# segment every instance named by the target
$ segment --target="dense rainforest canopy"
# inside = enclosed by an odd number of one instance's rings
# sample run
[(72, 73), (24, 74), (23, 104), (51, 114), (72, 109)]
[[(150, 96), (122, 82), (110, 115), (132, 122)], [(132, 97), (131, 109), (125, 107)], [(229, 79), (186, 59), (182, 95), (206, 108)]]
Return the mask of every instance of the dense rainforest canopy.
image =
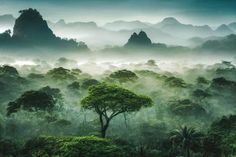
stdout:
[[(26, 67), (16, 67), (5, 65), (0, 67), (1, 104), (0, 135), (0, 151), (2, 156), (63, 156), (106, 157), (118, 156), (125, 157), (142, 156), (154, 157), (158, 156), (167, 157), (180, 155), (188, 157), (197, 156), (217, 157), (235, 155), (235, 137), (236, 139), (235, 98), (234, 93), (236, 88), (235, 71), (235, 67), (224, 62), (215, 64), (204, 68), (196, 66), (186, 70), (182, 73), (173, 73), (164, 71), (158, 68), (158, 64), (154, 61), (148, 61), (142, 64), (124, 66), (123, 69), (107, 71), (99, 75), (88, 74), (77, 67), (67, 68), (60, 67), (57, 60), (53, 67), (46, 68), (44, 72), (37, 71), (41, 66), (45, 67), (44, 62)], [(138, 70), (139, 66), (152, 68), (157, 67), (153, 70)], [(64, 58), (63, 65), (68, 60)]]

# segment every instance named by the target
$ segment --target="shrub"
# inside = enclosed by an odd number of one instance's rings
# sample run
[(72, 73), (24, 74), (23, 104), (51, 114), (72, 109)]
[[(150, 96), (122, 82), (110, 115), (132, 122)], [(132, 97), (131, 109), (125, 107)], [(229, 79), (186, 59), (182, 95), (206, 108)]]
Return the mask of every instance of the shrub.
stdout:
[(108, 139), (103, 139), (92, 136), (88, 136), (90, 137), (39, 137), (31, 140), (27, 142), (23, 150), (23, 155), (28, 156), (40, 157), (44, 156), (57, 157), (125, 157), (125, 153), (123, 149), (115, 144), (111, 141)]

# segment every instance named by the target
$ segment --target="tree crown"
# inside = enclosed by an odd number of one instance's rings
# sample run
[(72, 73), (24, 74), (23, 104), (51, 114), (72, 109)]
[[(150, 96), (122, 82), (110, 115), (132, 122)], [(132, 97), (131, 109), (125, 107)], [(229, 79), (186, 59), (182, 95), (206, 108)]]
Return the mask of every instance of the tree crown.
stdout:
[(81, 103), (83, 108), (89, 109), (93, 109), (97, 112), (112, 112), (116, 114), (126, 112), (130, 112), (137, 111), (142, 107), (147, 107), (152, 105), (152, 100), (149, 98), (145, 96), (138, 95), (126, 89), (113, 85), (108, 85), (103, 83), (96, 86), (92, 86), (89, 90), (89, 95), (83, 99), (82, 99)]

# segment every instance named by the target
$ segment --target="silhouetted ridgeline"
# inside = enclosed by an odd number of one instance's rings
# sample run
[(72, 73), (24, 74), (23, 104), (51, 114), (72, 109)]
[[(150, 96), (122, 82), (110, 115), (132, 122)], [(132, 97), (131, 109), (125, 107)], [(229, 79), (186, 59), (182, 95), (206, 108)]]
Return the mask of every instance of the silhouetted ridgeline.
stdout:
[(141, 47), (145, 46), (143, 47), (147, 46), (151, 46), (152, 45), (152, 41), (150, 39), (144, 31), (140, 31), (140, 33), (139, 34), (135, 33), (132, 34), (127, 43), (126, 45), (125, 43), (125, 47), (129, 48), (130, 47), (135, 47), (139, 46), (137, 47), (143, 46)]
[[(11, 51), (15, 53), (16, 52), (21, 50), (26, 52), (25, 49), (28, 49), (31, 54), (40, 54), (36, 52), (44, 50), (48, 55), (50, 50), (58, 52), (67, 52), (63, 54), (70, 52), (85, 51), (89, 51), (89, 49), (85, 43), (81, 42), (77, 42), (73, 39), (64, 39), (57, 37), (54, 33), (49, 27), (47, 23), (38, 11), (30, 8), (31, 9), (20, 10), (20, 15), (15, 21), (15, 23), (12, 34), (10, 30), (6, 30), (4, 33), (0, 34), (0, 48), (10, 52)], [(229, 35), (225, 37), (217, 38), (218, 37), (198, 38), (194, 38), (199, 41), (192, 40), (192, 42), (198, 43), (196, 48), (185, 47), (185, 46), (168, 45), (161, 43), (156, 43), (152, 42), (148, 35), (153, 36), (154, 33), (146, 33), (146, 30), (138, 33), (134, 32), (130, 37), (127, 43), (123, 46), (109, 47), (101, 50), (100, 52), (122, 54), (122, 52), (135, 52), (137, 55), (137, 52), (151, 52), (156, 54), (167, 55), (186, 55), (199, 54), (199, 52), (204, 51), (212, 50), (213, 51), (223, 51), (231, 53), (235, 50), (236, 36), (234, 35)], [(193, 26), (184, 26), (174, 18), (166, 18), (161, 22), (155, 25), (155, 27), (169, 30), (174, 30), (179, 33), (180, 32), (184, 35), (186, 31), (180, 31), (179, 28), (192, 28)], [(222, 35), (227, 34), (233, 33), (233, 23), (229, 26), (223, 25), (214, 31), (215, 33), (217, 32)], [(78, 23), (73, 23), (69, 25), (74, 28), (74, 25), (84, 28), (97, 27), (95, 23), (89, 23), (85, 25)], [(65, 22), (61, 21), (57, 24), (65, 25)], [(98, 34), (97, 36), (105, 36), (105, 32), (102, 32), (102, 35)], [(203, 27), (199, 27), (199, 31), (206, 27), (207, 30), (207, 26)], [(29, 53), (25, 53), (28, 55)]]
[(221, 51), (234, 52), (236, 49), (236, 35), (232, 34), (230, 35), (229, 35), (221, 39), (215, 40), (209, 40), (203, 43), (201, 47), (202, 49), (206, 50), (217, 51)]
[(37, 47), (54, 49), (61, 50), (80, 50), (87, 51), (89, 50), (87, 46), (83, 43), (77, 43), (75, 40), (71, 39), (63, 39), (59, 37), (56, 36), (50, 28), (49, 28), (47, 23), (36, 9), (33, 9), (29, 8), (31, 9), (22, 10), (18, 13), (22, 14), (16, 19), (15, 24), (13, 29), (13, 33), (12, 37), (10, 31), (3, 32), (5, 33), (0, 34), (0, 45), (1, 47), (10, 48), (14, 47), (15, 48), (32, 48)]
[(161, 54), (169, 56), (167, 55), (185, 54), (190, 52), (191, 50), (190, 48), (182, 46), (170, 46), (163, 43), (153, 43), (146, 33), (147, 32), (141, 31), (138, 33), (134, 32), (130, 37), (128, 40), (128, 42), (123, 46), (109, 47), (102, 50), (101, 52), (109, 53), (113, 52), (123, 54), (133, 53), (137, 54), (139, 53), (143, 55), (144, 54), (146, 53)]

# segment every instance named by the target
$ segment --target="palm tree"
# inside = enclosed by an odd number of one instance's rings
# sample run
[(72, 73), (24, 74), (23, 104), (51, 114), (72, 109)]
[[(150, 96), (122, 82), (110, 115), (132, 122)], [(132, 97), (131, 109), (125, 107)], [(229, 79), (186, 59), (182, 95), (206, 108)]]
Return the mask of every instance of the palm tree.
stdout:
[(182, 147), (183, 151), (184, 151), (185, 157), (190, 157), (190, 153), (191, 147), (194, 143), (200, 140), (200, 138), (201, 134), (197, 132), (194, 128), (189, 128), (186, 126), (182, 127), (179, 128), (181, 129), (177, 129), (172, 132), (171, 131), (171, 135), (170, 138), (173, 143), (173, 144), (177, 144)]

